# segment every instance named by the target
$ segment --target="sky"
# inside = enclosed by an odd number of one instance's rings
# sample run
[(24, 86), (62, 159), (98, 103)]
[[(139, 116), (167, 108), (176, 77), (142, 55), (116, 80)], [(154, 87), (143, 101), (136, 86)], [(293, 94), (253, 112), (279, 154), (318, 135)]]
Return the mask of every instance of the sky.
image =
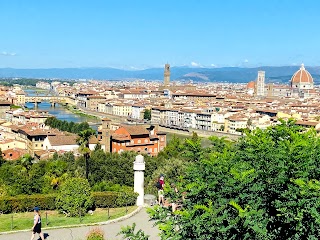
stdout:
[(238, 66), (242, 67), (300, 65), (303, 61), (307, 66), (320, 66), (320, 33), (319, 29), (320, 17), (320, 1), (312, 0), (173, 0), (58, 0), (51, 1), (30, 0), (0, 0), (0, 67), (23, 68), (58, 68), (81, 67), (111, 67), (127, 69), (137, 69), (161, 67), (168, 62), (173, 66), (208, 67)]

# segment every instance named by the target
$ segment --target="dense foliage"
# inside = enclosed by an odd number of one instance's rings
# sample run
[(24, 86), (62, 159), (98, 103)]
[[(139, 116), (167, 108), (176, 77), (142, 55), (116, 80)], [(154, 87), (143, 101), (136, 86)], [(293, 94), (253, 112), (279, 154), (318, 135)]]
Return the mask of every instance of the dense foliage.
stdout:
[(165, 189), (167, 198), (182, 205), (181, 209), (173, 213), (168, 209), (159, 207), (149, 211), (161, 228), (161, 239), (284, 239), (318, 239), (320, 232), (320, 207), (319, 203), (320, 191), (320, 142), (315, 130), (303, 130), (290, 120), (267, 130), (256, 130), (248, 133), (234, 144), (224, 143), (222, 139), (212, 138), (213, 147), (204, 149), (192, 143), (190, 147), (195, 151), (188, 157), (192, 162), (181, 179), (177, 183), (178, 194), (168, 184)]
[(120, 233), (119, 231), (118, 235), (123, 235), (122, 239), (125, 240), (147, 240), (149, 239), (149, 235), (147, 235), (141, 230), (135, 231), (136, 224), (134, 223), (130, 226), (122, 227)]
[(8, 196), (0, 197), (0, 212), (2, 213), (21, 212), (32, 211), (35, 206), (37, 206), (41, 208), (41, 209), (52, 210), (56, 209), (55, 200), (57, 195), (53, 194), (34, 194), (32, 195), (22, 195), (11, 197), (13, 196)]
[(55, 117), (50, 117), (46, 119), (45, 124), (45, 125), (58, 129), (62, 131), (67, 131), (67, 132), (79, 134), (81, 132), (85, 130), (91, 129), (88, 123), (86, 122), (79, 123), (69, 122), (65, 120), (60, 120)]
[[(6, 196), (0, 197), (0, 213), (22, 212), (31, 211), (36, 206), (43, 210), (52, 210), (56, 209), (56, 200), (57, 194), (35, 194), (31, 195)], [(93, 205), (89, 207), (92, 209), (99, 208), (131, 206), (135, 204), (137, 195), (138, 194), (134, 193), (132, 188), (127, 187), (121, 191), (117, 192), (92, 192), (91, 195), (93, 199)]]
[(84, 215), (87, 211), (93, 204), (93, 199), (92, 199), (90, 186), (87, 180), (82, 178), (70, 178), (63, 184), (56, 198), (56, 207), (62, 212), (66, 212), (70, 214), (70, 216)]
[(144, 112), (144, 119), (147, 120), (151, 120), (151, 110), (149, 109), (145, 109)]
[[(45, 161), (34, 162), (30, 156), (25, 156), (21, 159), (17, 161), (5, 161), (0, 157), (0, 196), (13, 196), (25, 194), (27, 195), (38, 194), (57, 193), (64, 182), (71, 177), (78, 177), (85, 178), (86, 168), (84, 156), (78, 157), (76, 160), (73, 153), (69, 152), (62, 155), (54, 154), (53, 158)], [(129, 187), (133, 188), (133, 162), (137, 153), (133, 152), (123, 152), (122, 154), (110, 153), (106, 153), (101, 149), (98, 148), (90, 153), (90, 157), (89, 166), (90, 172), (88, 177), (90, 185), (93, 191), (108, 191), (127, 192)], [(146, 169), (145, 175), (147, 179), (151, 179), (152, 174), (158, 166), (162, 166), (165, 161), (161, 158), (153, 158), (145, 155)]]

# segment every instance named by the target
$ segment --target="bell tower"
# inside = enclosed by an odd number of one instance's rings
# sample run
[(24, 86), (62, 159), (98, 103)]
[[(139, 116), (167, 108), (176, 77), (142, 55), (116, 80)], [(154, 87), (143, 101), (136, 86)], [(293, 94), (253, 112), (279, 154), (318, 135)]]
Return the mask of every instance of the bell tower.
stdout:
[(111, 126), (111, 120), (107, 118), (103, 118), (102, 120), (102, 124), (100, 132), (101, 132), (100, 139), (101, 145), (104, 146), (105, 152), (111, 152), (111, 135), (110, 131), (111, 129), (110, 124)]
[(164, 86), (168, 87), (170, 83), (170, 64), (166, 63), (168, 64), (165, 64), (164, 73)]

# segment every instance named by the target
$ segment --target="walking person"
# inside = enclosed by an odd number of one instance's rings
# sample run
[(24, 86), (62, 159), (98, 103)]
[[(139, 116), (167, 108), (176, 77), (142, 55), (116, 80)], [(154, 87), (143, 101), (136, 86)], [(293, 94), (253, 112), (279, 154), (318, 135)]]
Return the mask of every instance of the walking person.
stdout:
[(32, 233), (31, 240), (35, 239), (34, 238), (36, 233), (38, 233), (41, 238), (41, 240), (44, 240), (44, 236), (42, 232), (41, 231), (41, 218), (39, 210), (40, 210), (39, 207), (34, 207), (34, 223), (32, 229)]

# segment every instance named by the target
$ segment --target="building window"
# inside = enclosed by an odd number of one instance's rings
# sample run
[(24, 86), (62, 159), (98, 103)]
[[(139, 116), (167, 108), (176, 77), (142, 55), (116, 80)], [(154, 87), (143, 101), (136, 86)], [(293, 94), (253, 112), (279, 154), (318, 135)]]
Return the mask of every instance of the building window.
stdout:
[(161, 137), (160, 141), (164, 141), (164, 137)]
[(116, 148), (115, 149), (114, 147), (113, 152), (116, 152)]
[(131, 140), (131, 144), (134, 144), (134, 140)]
[(122, 146), (125, 146), (125, 143), (122, 143)]
[(137, 142), (140, 143), (141, 143), (141, 142), (140, 138)]
[(148, 150), (148, 148), (143, 149), (147, 152)]
[(148, 139), (145, 139), (144, 142), (147, 143), (148, 143)]
[(35, 147), (38, 147), (38, 144), (35, 144)]
[(154, 152), (157, 153), (157, 148), (154, 148)]

